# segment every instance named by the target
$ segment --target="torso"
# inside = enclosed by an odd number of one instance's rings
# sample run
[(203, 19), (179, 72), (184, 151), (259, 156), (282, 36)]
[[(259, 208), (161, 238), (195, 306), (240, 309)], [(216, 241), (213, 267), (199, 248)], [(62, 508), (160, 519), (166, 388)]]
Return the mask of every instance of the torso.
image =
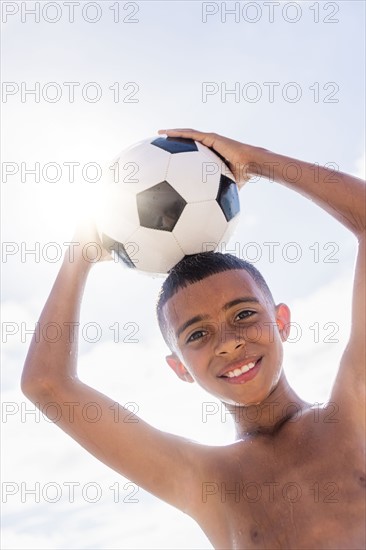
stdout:
[(329, 407), (325, 409), (309, 409), (295, 421), (287, 421), (274, 435), (260, 435), (212, 451), (212, 458), (208, 460), (207, 474), (202, 482), (202, 500), (196, 518), (215, 548), (236, 549), (336, 549), (359, 550), (365, 547), (365, 482), (364, 434), (357, 433), (357, 429)]

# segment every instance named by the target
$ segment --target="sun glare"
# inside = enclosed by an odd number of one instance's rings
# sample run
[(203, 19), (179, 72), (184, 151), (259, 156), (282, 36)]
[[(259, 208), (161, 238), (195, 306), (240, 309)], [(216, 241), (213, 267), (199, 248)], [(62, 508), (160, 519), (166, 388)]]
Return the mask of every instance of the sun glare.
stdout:
[(32, 200), (34, 228), (38, 234), (44, 236), (46, 231), (49, 236), (53, 239), (62, 240), (67, 240), (73, 233), (76, 227), (80, 225), (85, 219), (90, 218), (94, 219), (98, 200), (97, 198), (98, 184), (82, 183), (59, 183), (54, 184), (34, 186)]

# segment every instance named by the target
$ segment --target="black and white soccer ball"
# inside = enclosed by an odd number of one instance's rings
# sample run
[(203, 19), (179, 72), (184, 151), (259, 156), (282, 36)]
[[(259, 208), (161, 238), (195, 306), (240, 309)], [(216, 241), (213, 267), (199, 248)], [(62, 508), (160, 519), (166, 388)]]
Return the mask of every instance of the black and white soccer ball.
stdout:
[(240, 207), (238, 189), (233, 176), (225, 162), (214, 152), (200, 143), (189, 139), (158, 136), (144, 140), (121, 152), (114, 160), (108, 171), (108, 177), (105, 183), (97, 217), (97, 225), (103, 245), (129, 267), (153, 274), (165, 274), (186, 255), (217, 249), (219, 245), (228, 241), (238, 223)]

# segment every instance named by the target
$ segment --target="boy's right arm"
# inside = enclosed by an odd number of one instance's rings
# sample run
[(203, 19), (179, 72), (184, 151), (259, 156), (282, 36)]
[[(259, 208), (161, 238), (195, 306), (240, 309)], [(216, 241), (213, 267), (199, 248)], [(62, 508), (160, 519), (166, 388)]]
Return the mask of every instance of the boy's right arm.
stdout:
[[(56, 403), (63, 414), (57, 424), (87, 450), (110, 467), (148, 491), (185, 512), (191, 514), (201, 498), (200, 487), (202, 476), (200, 455), (205, 454), (204, 446), (154, 428), (136, 416), (131, 419), (131, 412), (104, 395), (80, 381), (77, 375), (78, 331), (73, 329), (79, 322), (80, 306), (84, 288), (92, 263), (84, 258), (81, 249), (86, 240), (74, 248), (74, 258), (67, 254), (41, 315), (37, 335), (33, 339), (25, 362), (21, 384), (24, 394), (42, 410), (48, 402)], [(51, 343), (43, 338), (43, 328), (48, 323), (55, 323), (62, 328), (62, 337)], [(93, 402), (101, 413), (97, 422), (90, 422), (82, 413), (84, 406)]]

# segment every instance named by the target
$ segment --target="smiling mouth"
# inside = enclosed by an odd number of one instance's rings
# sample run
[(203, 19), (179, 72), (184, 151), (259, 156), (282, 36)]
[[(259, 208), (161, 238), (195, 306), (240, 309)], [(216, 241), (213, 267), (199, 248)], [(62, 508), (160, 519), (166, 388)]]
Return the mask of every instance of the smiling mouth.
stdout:
[(218, 377), (227, 380), (225, 381), (230, 381), (235, 382), (233, 381), (243, 382), (253, 378), (259, 369), (261, 364), (262, 356), (256, 361), (251, 362), (239, 367), (231, 369)]

